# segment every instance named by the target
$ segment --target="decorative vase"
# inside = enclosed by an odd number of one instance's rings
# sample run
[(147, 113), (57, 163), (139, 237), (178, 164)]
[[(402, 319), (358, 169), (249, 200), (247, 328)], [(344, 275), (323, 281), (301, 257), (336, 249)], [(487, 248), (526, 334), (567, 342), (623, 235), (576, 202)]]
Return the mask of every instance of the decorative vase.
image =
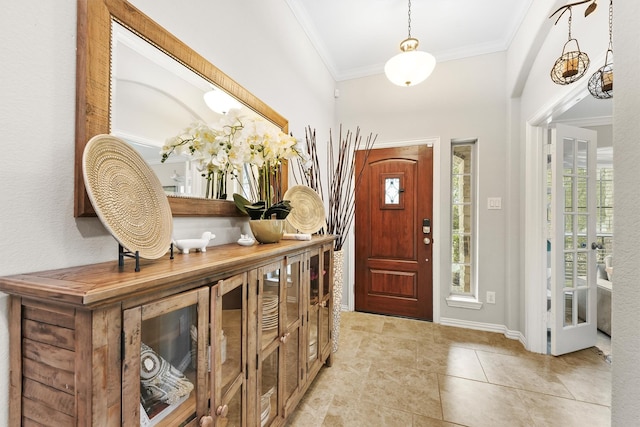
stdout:
[(284, 233), (284, 220), (274, 219), (259, 219), (257, 220), (250, 220), (249, 222), (252, 233), (257, 241), (260, 243), (275, 243), (280, 241)]
[(344, 251), (342, 250), (334, 251), (333, 268), (333, 318), (332, 341), (332, 351), (337, 353), (338, 347), (340, 325), (341, 305), (343, 290), (343, 277), (344, 255)]

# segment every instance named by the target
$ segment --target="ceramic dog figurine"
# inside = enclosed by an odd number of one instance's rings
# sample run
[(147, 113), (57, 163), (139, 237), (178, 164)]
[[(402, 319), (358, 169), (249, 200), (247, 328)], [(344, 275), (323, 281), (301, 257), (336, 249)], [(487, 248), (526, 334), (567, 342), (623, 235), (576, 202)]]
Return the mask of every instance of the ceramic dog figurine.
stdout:
[(182, 254), (188, 254), (191, 249), (202, 252), (206, 252), (207, 245), (209, 241), (215, 238), (215, 235), (208, 231), (203, 233), (201, 239), (187, 239), (173, 240), (174, 245), (179, 249)]

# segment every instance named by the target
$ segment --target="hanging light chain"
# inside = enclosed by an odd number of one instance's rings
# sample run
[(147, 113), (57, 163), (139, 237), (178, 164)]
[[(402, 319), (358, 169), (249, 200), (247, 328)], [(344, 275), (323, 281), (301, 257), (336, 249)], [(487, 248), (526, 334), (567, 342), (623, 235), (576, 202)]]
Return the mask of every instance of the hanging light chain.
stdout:
[(610, 0), (609, 11), (609, 50), (613, 51), (612, 37), (613, 19), (613, 0)]
[(411, 38), (411, 0), (408, 0), (408, 38)]
[(572, 37), (571, 34), (572, 16), (572, 8), (570, 7), (567, 9), (569, 10), (568, 27), (568, 38), (570, 41)]

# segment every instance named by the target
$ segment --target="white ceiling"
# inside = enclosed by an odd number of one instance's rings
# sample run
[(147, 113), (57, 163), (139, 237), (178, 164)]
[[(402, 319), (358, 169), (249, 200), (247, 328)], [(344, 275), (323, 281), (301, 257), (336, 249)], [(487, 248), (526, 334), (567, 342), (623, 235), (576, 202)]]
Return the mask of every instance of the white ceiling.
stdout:
[[(399, 52), (399, 43), (408, 36), (408, 0), (286, 0), (291, 9), (335, 79), (339, 81), (382, 73), (385, 62)], [(533, 0), (413, 0), (411, 7), (411, 35), (420, 41), (419, 49), (432, 53), (439, 62), (506, 50)]]
[[(399, 52), (399, 43), (408, 36), (408, 0), (285, 0), (333, 76), (338, 81), (383, 73), (385, 62)], [(420, 41), (419, 49), (432, 53), (439, 62), (507, 50), (533, 0), (413, 0), (411, 6), (411, 35)], [(553, 120), (578, 125), (595, 125), (610, 124), (612, 115), (612, 100), (599, 100), (587, 95), (575, 106)]]

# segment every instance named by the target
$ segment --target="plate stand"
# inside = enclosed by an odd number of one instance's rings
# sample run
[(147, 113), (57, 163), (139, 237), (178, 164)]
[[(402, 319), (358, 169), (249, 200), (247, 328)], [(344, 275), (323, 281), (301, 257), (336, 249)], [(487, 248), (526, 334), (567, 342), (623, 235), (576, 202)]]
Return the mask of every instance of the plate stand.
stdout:
[[(124, 257), (135, 258), (135, 272), (140, 272), (140, 260), (139, 251), (132, 252), (127, 250), (120, 244), (118, 244), (118, 264), (120, 268), (124, 267)], [(170, 260), (174, 259), (174, 246), (171, 242), (170, 249)]]

